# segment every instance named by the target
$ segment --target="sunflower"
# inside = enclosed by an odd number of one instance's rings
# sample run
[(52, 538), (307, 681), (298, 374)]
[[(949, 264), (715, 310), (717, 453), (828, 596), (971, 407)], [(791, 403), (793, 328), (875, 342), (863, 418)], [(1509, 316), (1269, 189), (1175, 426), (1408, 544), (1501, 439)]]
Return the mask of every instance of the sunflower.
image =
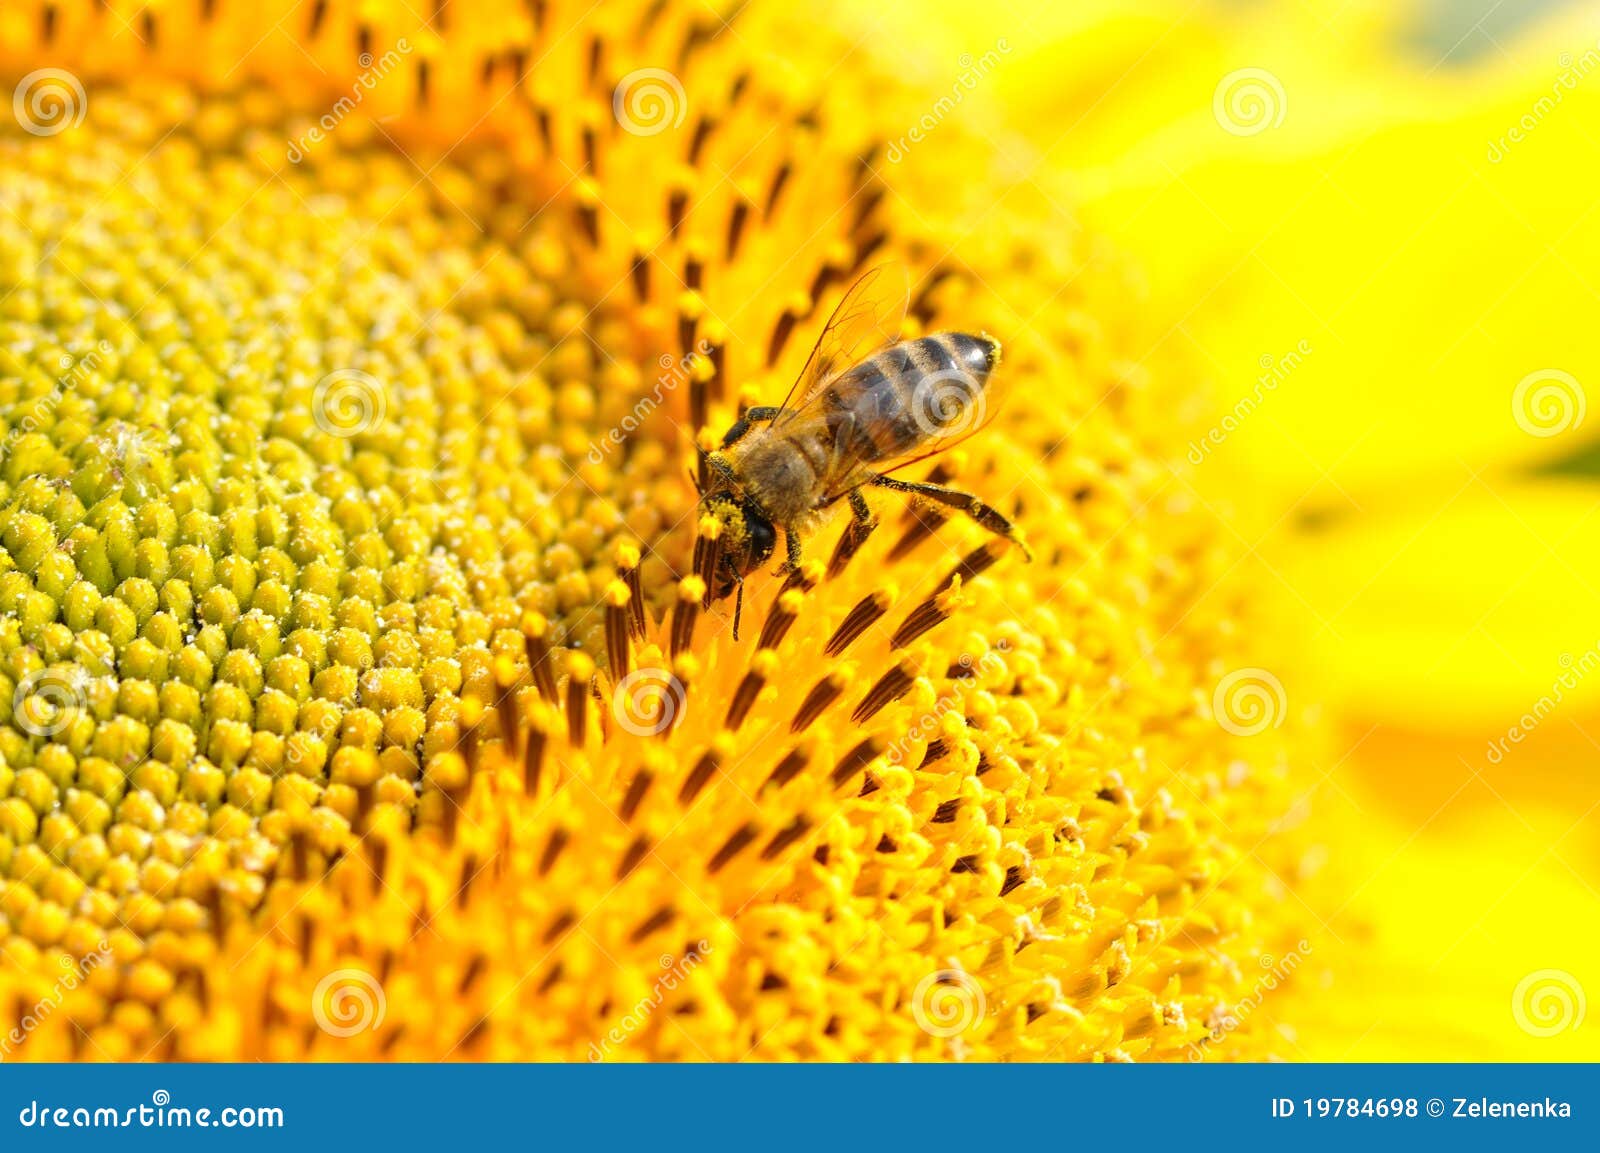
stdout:
[[(1186, 381), (1133, 361), (1129, 270), (1046, 195), (997, 199), (990, 136), (946, 112), (986, 74), (1011, 66), (1009, 42), (986, 48), (919, 114), (929, 86), (777, 6), (453, 2), (419, 18), (406, 3), (31, 0), (0, 15), (0, 62), (17, 114), (0, 128), (0, 703), (0, 1003), (15, 1009), (6, 1052), (42, 1059), (1206, 1059), (1294, 1055), (1272, 1006), (1320, 965), (1302, 890), (1317, 859), (1299, 830), (1314, 731), (1262, 658), (1242, 550), (1212, 508), (1169, 485)], [(999, 334), (1014, 398), (981, 435), (924, 467), (1015, 515), (1036, 559), (939, 510), (883, 504), (870, 534), (826, 527), (798, 571), (749, 581), (740, 639), (695, 570), (724, 527), (697, 514), (694, 461), (744, 406), (782, 397), (839, 294), (864, 270), (893, 258), (917, 284), (903, 334), (955, 329)]]

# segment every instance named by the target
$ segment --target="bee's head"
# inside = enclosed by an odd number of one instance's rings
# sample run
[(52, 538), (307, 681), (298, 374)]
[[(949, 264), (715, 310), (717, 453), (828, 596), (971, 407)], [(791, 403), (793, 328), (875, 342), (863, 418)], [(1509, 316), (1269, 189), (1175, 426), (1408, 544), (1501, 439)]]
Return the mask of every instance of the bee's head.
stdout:
[(723, 528), (717, 544), (715, 571), (708, 580), (714, 600), (729, 595), (744, 577), (764, 564), (773, 554), (776, 544), (776, 531), (772, 522), (753, 502), (725, 491), (709, 493), (701, 502), (701, 511), (716, 518)]

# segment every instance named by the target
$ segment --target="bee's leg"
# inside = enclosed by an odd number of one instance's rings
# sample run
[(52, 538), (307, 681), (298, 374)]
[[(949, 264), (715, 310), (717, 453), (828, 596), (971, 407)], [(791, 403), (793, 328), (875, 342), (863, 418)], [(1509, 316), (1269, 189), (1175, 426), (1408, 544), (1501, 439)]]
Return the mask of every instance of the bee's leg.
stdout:
[(705, 455), (704, 463), (723, 483), (727, 487), (734, 487), (737, 483), (737, 476), (732, 467), (719, 453), (714, 452)]
[(747, 434), (754, 423), (772, 421), (784, 410), (776, 406), (759, 406), (748, 409), (726, 432), (720, 447), (726, 449), (735, 444)]
[(841, 535), (828, 567), (828, 574), (831, 578), (841, 572), (869, 537), (877, 525), (877, 519), (858, 487), (847, 492), (852, 518)]
[(921, 497), (966, 513), (981, 526), (1018, 546), (1031, 561), (1032, 553), (1020, 538), (1013, 524), (1004, 515), (973, 495), (932, 483), (905, 481), (885, 476), (876, 476), (865, 482), (876, 486)]
[(802, 543), (798, 534), (794, 529), (786, 527), (784, 531), (787, 556), (786, 563), (779, 568), (779, 574), (786, 574), (798, 571), (803, 560)]
[(876, 526), (876, 519), (859, 489), (853, 489), (849, 491), (848, 497), (855, 524), (863, 535)]

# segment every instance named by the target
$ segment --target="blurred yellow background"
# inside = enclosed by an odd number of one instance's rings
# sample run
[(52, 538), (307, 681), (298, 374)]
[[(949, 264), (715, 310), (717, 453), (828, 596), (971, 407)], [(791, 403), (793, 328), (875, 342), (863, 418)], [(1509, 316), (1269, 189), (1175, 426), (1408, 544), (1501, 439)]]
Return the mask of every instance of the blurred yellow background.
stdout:
[(839, 17), (937, 99), (957, 65), (981, 73), (948, 116), (986, 140), (1009, 201), (1040, 206), (1043, 219), (1106, 236), (1143, 284), (1139, 366), (1194, 376), (1190, 443), (1172, 446), (1173, 491), (1223, 509), (1247, 552), (1272, 628), (1258, 646), (1297, 716), (1325, 737), (1306, 802), (1326, 862), (1318, 891), (1294, 894), (1316, 917), (1332, 984), (1275, 1009), (1296, 1053), (1308, 1059), (1597, 1059), (1600, 1028), (1585, 1019), (1584, 989), (1600, 991), (1600, 623), (1599, 418), (1584, 411), (1600, 365), (1593, 314), (1600, 297), (1600, 15), (1591, 5), (1456, 3), (1032, 5), (1001, 1), (920, 6), (918, 38), (871, 34), (881, 14)]

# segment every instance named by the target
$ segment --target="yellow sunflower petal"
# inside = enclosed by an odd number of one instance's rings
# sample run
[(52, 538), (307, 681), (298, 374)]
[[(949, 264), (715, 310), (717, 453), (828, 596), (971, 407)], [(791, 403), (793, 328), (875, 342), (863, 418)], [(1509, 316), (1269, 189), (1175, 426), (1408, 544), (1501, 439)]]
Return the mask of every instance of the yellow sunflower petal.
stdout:
[[(1065, 33), (995, 74), (996, 99), (1013, 111), (1007, 128), (1052, 161), (1037, 179), (1139, 259), (1152, 292), (1152, 346), (1176, 345), (1215, 383), (1202, 428), (1248, 413), (1217, 449), (1237, 458), (1241, 470), (1293, 502), (1381, 504), (1392, 490), (1465, 463), (1497, 471), (1559, 457), (1590, 430), (1578, 426), (1600, 375), (1600, 350), (1571, 313), (1600, 294), (1600, 230), (1592, 226), (1592, 193), (1571, 162), (1594, 148), (1600, 47), (1582, 14), (1570, 8), (1465, 65), (1441, 60), (1451, 44), (1425, 50), (1401, 45), (1404, 6), (1387, 5), (1324, 25), (1319, 13), (1279, 5), (1271, 18), (1222, 23), (1200, 12), (1184, 19), (1160, 7), (1133, 5), (1118, 19)], [(1047, 78), (1056, 61), (1103, 46), (1107, 66), (1090, 74), (1094, 100)]]
[(1282, 595), (1316, 621), (1313, 664), (1333, 671), (1327, 689), (1354, 723), (1382, 723), (1499, 737), (1529, 709), (1579, 717), (1600, 702), (1597, 647), (1600, 643), (1600, 598), (1595, 591), (1598, 556), (1592, 526), (1600, 509), (1600, 496), (1590, 484), (1576, 480), (1495, 484), (1462, 469), (1455, 483), (1412, 495), (1391, 510), (1330, 522), (1321, 532), (1303, 535), (1304, 548), (1281, 551)]

